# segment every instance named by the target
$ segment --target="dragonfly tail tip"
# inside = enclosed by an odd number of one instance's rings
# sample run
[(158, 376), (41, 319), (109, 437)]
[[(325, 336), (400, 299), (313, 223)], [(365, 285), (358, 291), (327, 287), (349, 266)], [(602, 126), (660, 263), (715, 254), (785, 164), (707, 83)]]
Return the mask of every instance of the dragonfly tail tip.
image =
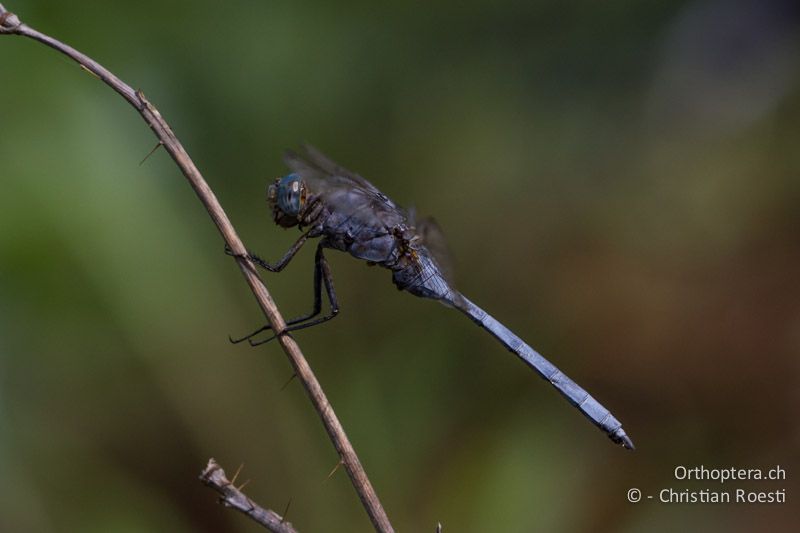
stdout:
[(623, 432), (614, 436), (617, 438), (613, 439), (620, 444), (626, 449), (631, 450), (635, 450), (635, 447), (631, 439)]
[(614, 443), (619, 444), (624, 448), (630, 450), (635, 450), (635, 446), (630, 438), (622, 428), (621, 426), (614, 431), (608, 432), (607, 434)]

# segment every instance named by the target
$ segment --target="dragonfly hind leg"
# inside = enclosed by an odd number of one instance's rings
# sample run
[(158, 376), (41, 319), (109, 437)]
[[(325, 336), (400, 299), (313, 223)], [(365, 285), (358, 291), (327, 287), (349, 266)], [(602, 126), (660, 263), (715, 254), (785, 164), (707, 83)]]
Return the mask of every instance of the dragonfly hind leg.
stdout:
[[(313, 308), (310, 312), (287, 321), (285, 330), (279, 334), (314, 326), (330, 320), (338, 314), (339, 308), (329, 266), (323, 252), (322, 246), (318, 246), (315, 258), (314, 287), (314, 301)], [(246, 336), (236, 339), (230, 338), (231, 343), (238, 343), (247, 340), (251, 346), (257, 346), (268, 342), (276, 338), (278, 333), (266, 339), (258, 341), (251, 340), (257, 335), (265, 331), (273, 330), (270, 325), (266, 325)], [(320, 313), (322, 308), (322, 286), (323, 282), (330, 305), (330, 312), (324, 316), (316, 318)]]

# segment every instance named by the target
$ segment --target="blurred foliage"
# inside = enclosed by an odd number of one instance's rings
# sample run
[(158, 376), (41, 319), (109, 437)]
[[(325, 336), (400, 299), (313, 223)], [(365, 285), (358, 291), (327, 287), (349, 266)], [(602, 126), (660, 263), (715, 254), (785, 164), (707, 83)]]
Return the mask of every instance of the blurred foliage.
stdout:
[[(166, 116), (218, 195), (248, 246), (267, 258), (278, 258), (295, 236), (272, 225), (264, 200), (265, 185), (283, 172), (281, 151), (305, 139), (365, 176), (398, 202), (437, 216), (455, 256), (459, 288), (535, 346), (618, 415), (639, 448), (634, 454), (616, 448), (489, 336), (456, 313), (394, 290), (387, 272), (329, 253), (343, 312), (334, 322), (297, 334), (399, 531), (432, 531), (438, 520), (451, 532), (608, 531), (797, 531), (800, 343), (800, 16), (795, 2), (773, 0), (460, 2), (419, 3), (229, 1), (54, 2), (15, 0), (4, 3), (30, 24), (86, 52), (146, 94)], [(0, 531), (257, 531), (256, 525), (214, 503), (214, 496), (195, 479), (211, 455), (232, 473), (241, 462), (251, 497), (287, 516), (302, 531), (369, 531), (369, 524), (343, 472), (325, 478), (338, 459), (297, 382), (281, 389), (292, 373), (277, 345), (253, 350), (226, 340), (259, 326), (260, 313), (203, 209), (163, 150), (139, 166), (155, 140), (136, 114), (117, 95), (50, 49), (22, 38), (0, 36), (0, 463)], [(790, 491), (786, 505), (630, 505), (625, 500), (626, 489), (684, 488), (671, 474), (676, 465), (786, 467), (789, 481), (754, 487)], [(312, 248), (283, 273), (265, 279), (288, 317), (311, 305)]]

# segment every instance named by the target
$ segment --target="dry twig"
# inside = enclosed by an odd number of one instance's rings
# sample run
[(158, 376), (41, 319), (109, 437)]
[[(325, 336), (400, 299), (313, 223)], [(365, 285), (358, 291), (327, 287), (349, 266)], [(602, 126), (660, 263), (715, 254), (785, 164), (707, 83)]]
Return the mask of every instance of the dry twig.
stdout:
[(274, 533), (297, 533), (296, 529), (282, 517), (273, 511), (263, 508), (254, 502), (238, 488), (227, 477), (221, 466), (212, 458), (200, 476), (200, 480), (220, 494), (220, 502), (227, 507), (236, 509)]
[[(0, 3), (0, 34), (24, 36), (40, 42), (69, 57), (117, 92), (137, 110), (180, 169), (202, 202), (225, 241), (234, 254), (241, 271), (267, 319), (275, 332), (285, 331), (285, 321), (250, 261), (246, 257), (246, 249), (214, 194), (172, 130), (156, 108), (147, 100), (141, 91), (136, 91), (94, 60), (71, 47), (22, 23), (18, 16), (8, 11)], [(394, 532), (390, 522), (353, 448), (320, 385), (295, 340), (287, 332), (279, 335), (278, 340), (302, 383), (315, 409), (318, 413), (339, 455), (349, 477), (376, 530), (382, 533)]]

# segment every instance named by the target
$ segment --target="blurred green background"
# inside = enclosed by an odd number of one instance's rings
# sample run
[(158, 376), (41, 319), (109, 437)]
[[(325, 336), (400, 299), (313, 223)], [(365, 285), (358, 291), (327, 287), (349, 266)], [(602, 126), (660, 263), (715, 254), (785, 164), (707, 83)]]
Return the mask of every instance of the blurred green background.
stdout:
[[(3, 3), (30, 24), (86, 52), (148, 96), (167, 118), (220, 199), (250, 249), (275, 260), (297, 236), (273, 225), (265, 203), (265, 185), (283, 172), (282, 150), (306, 140), (369, 179), (398, 202), (435, 215), (449, 238), (460, 289), (531, 343), (614, 412), (638, 446), (633, 454), (613, 445), (532, 372), (460, 314), (394, 290), (389, 273), (330, 252), (342, 313), (334, 322), (296, 334), (399, 531), (487, 532), (574, 531), (796, 531), (800, 522), (800, 358), (800, 14), (795, 2), (747, 0), (397, 3), (229, 1), (55, 2), (16, 0)], [(196, 477), (212, 455), (232, 474), (241, 462), (251, 498), (288, 516), (301, 532), (370, 531), (370, 525), (343, 471), (326, 478), (338, 458), (297, 381), (279, 347), (273, 344), (257, 349), (228, 344), (227, 336), (247, 333), (263, 322), (256, 304), (207, 215), (163, 150), (139, 166), (155, 140), (136, 113), (113, 92), (54, 51), (19, 37), (1, 36), (0, 45), (0, 531), (18, 532), (258, 531), (257, 525), (222, 507)], [(631, 486), (656, 495), (661, 488), (788, 490), (787, 505), (629, 504), (624, 496)], [(312, 246), (283, 273), (264, 278), (285, 316), (301, 313), (311, 306)], [(786, 467), (786, 482), (683, 483), (672, 476), (675, 466)]]

